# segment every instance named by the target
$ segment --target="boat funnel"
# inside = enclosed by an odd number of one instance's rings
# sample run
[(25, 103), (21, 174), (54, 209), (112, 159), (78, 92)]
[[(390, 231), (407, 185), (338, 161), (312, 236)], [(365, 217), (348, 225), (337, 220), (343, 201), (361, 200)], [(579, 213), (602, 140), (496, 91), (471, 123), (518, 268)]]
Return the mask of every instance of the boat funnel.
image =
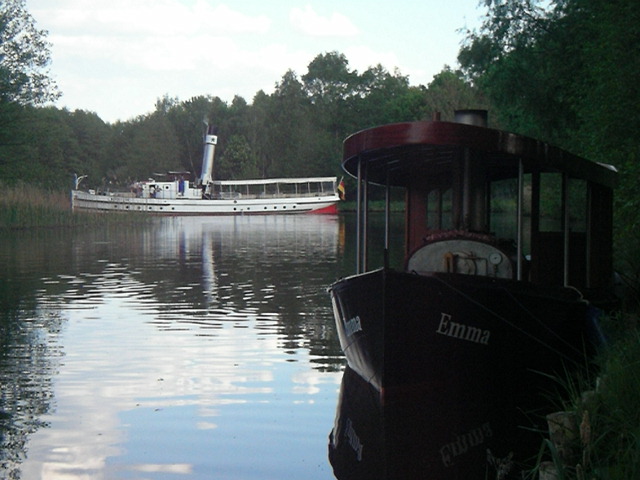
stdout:
[(217, 145), (217, 128), (213, 126), (209, 125), (205, 137), (205, 142), (202, 164), (202, 169), (199, 183), (202, 185), (208, 185), (212, 180), (213, 165), (216, 143)]
[(466, 109), (464, 110), (456, 110), (454, 120), (457, 123), (483, 127), (488, 127), (488, 111), (479, 109)]

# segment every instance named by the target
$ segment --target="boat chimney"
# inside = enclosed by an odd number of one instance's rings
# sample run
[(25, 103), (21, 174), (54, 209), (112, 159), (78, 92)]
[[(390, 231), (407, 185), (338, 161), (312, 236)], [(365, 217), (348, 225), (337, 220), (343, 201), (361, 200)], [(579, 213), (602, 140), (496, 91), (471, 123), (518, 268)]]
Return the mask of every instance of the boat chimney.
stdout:
[(208, 124), (207, 133), (205, 136), (205, 144), (202, 163), (202, 169), (199, 184), (207, 186), (212, 180), (213, 163), (215, 150), (217, 142), (217, 128)]
[(457, 123), (482, 127), (488, 127), (488, 111), (480, 109), (465, 109), (463, 110), (456, 110), (454, 120)]

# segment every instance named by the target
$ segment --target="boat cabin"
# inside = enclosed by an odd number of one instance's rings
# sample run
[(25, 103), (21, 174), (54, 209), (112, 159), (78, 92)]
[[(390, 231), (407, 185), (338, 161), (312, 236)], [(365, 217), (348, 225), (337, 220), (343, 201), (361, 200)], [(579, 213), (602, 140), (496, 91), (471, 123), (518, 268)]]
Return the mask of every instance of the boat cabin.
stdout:
[[(589, 161), (534, 139), (488, 128), (486, 111), (467, 110), (456, 112), (456, 122), (437, 121), (391, 124), (358, 132), (345, 140), (343, 168), (358, 180), (357, 274), (367, 270), (367, 222), (370, 184), (378, 184), (387, 187), (387, 221), (389, 217), (389, 188), (404, 187), (406, 194), (405, 268), (416, 273), (453, 273), (485, 276), (531, 282), (535, 284), (574, 287), (584, 292), (609, 289), (612, 282), (612, 207), (616, 172), (613, 167)], [(389, 248), (389, 233), (385, 237), (385, 253)]]
[(209, 187), (210, 197), (216, 199), (239, 199), (296, 198), (335, 195), (337, 188), (336, 177), (304, 177), (302, 178), (281, 178), (246, 180), (219, 180), (210, 182)]

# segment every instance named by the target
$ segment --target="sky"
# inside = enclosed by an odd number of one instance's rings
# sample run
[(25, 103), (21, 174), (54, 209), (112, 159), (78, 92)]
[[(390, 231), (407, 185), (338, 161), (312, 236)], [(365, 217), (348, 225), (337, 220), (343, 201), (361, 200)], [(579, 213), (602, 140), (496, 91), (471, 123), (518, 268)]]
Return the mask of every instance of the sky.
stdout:
[(383, 2), (376, 0), (26, 0), (26, 6), (39, 28), (47, 31), (51, 55), (50, 73), (62, 94), (56, 106), (74, 111), (78, 109), (95, 112), (106, 122), (125, 121), (153, 111), (157, 100), (165, 96), (184, 101), (196, 96), (211, 95), (230, 103), (236, 94), (250, 103), (260, 89), (269, 95), (286, 72), (291, 69), (300, 77), (307, 72), (307, 67), (318, 54), (336, 51), (345, 55), (351, 69), (360, 72), (378, 64), (408, 77), (411, 85), (427, 85), (446, 64), (454, 68), (465, 28), (479, 28), (484, 12), (475, 0), (399, 0)]

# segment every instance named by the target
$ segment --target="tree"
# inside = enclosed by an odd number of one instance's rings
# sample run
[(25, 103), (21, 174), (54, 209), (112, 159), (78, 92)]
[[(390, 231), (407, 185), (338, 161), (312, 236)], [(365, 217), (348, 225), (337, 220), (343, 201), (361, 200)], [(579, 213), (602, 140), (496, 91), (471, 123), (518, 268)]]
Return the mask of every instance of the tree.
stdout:
[(638, 273), (637, 234), (640, 223), (640, 201), (637, 194), (637, 180), (640, 173), (640, 153), (636, 135), (640, 128), (640, 90), (636, 87), (640, 73), (640, 2), (625, 0), (557, 0), (550, 2), (527, 0), (487, 0), (489, 12), (480, 32), (469, 32), (466, 43), (460, 52), (459, 60), (466, 75), (487, 94), (508, 129), (540, 138), (596, 161), (615, 165), (619, 171), (619, 186), (616, 191), (617, 261), (625, 254)]
[[(27, 129), (26, 124), (35, 122), (36, 111), (30, 107), (44, 104), (57, 98), (59, 93), (47, 70), (50, 61), (49, 46), (46, 40), (46, 32), (37, 29), (33, 17), (26, 11), (25, 0), (1, 0), (0, 5), (0, 170), (5, 180), (12, 182), (23, 178), (18, 172), (27, 172), (25, 180), (38, 178), (38, 169), (24, 163), (23, 159), (33, 162), (33, 152), (25, 149), (30, 140), (29, 136), (35, 128)], [(52, 178), (40, 172), (40, 177), (50, 184)]]
[(272, 177), (300, 176), (302, 171), (307, 171), (304, 165), (313, 160), (309, 156), (306, 148), (318, 132), (314, 130), (318, 109), (312, 107), (300, 81), (295, 73), (289, 69), (285, 74), (270, 97), (265, 113), (266, 128), (264, 129), (265, 137), (259, 140), (264, 143), (263, 153), (266, 158), (265, 176)]
[(411, 120), (414, 112), (406, 112), (400, 105), (401, 101), (409, 91), (409, 85), (408, 78), (403, 76), (397, 71), (392, 76), (381, 64), (369, 68), (360, 75), (356, 75), (353, 80), (353, 89), (359, 93), (346, 101), (352, 106), (344, 112), (342, 129), (345, 135), (353, 131), (383, 123)]
[(446, 65), (443, 70), (434, 76), (434, 77), (424, 93), (425, 101), (424, 119), (429, 119), (436, 112), (440, 112), (442, 116), (442, 120), (452, 121), (455, 110), (472, 108), (481, 109), (489, 109), (488, 101), (477, 88), (464, 78), (464, 75), (459, 71), (454, 71)]
[(229, 139), (225, 151), (224, 156), (218, 156), (216, 179), (239, 179), (256, 178), (258, 174), (257, 162), (249, 144), (243, 136), (239, 135), (232, 135)]
[(3, 0), (0, 4), (0, 103), (17, 103), (23, 105), (40, 105), (56, 99), (59, 95), (56, 85), (50, 77), (47, 69), (50, 62), (49, 44), (46, 40), (47, 31), (37, 29), (34, 18), (26, 11), (25, 0)]
[(335, 103), (346, 99), (354, 94), (354, 80), (356, 77), (356, 73), (349, 70), (348, 60), (345, 55), (337, 52), (331, 52), (316, 56), (312, 62), (308, 65), (306, 74), (302, 76), (305, 90), (308, 94), (314, 103)]
[(480, 32), (469, 32), (458, 59), (468, 79), (488, 95), (495, 109), (494, 116), (499, 118), (509, 129), (554, 143), (562, 143), (575, 128), (576, 120), (575, 106), (572, 102), (572, 94), (575, 90), (575, 76), (583, 60), (580, 50), (583, 33), (577, 30), (555, 9), (542, 9), (540, 0), (486, 0), (489, 12)]

